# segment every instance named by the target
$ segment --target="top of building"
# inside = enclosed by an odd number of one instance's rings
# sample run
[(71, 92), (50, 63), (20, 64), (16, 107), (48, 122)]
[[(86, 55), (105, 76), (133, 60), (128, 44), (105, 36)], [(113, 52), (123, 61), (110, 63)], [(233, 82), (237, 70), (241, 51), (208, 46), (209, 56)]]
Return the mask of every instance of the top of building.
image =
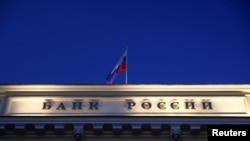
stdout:
[(116, 84), (112, 85), (102, 84), (0, 84), (0, 93), (8, 91), (8, 92), (15, 91), (145, 91), (184, 91), (230, 91), (239, 92), (250, 93), (250, 84)]

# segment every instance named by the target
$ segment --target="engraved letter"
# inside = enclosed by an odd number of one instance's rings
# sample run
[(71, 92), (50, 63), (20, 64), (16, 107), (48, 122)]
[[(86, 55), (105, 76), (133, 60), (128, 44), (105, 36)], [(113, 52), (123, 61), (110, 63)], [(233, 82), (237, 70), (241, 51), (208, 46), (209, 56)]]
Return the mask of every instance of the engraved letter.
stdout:
[(56, 110), (66, 110), (66, 109), (63, 103), (61, 102), (57, 108)]
[(46, 110), (47, 110), (51, 109), (52, 105), (51, 107), (51, 102), (49, 101), (45, 102), (43, 102), (43, 108), (41, 109)]
[(195, 102), (192, 100), (189, 101), (188, 99), (185, 103), (185, 108), (188, 109), (195, 109)]
[(179, 109), (179, 102), (172, 102), (170, 105), (171, 108), (174, 109)]
[(126, 100), (128, 105), (128, 108), (126, 109), (132, 109), (132, 107), (133, 107), (137, 104), (132, 100)]
[(158, 108), (162, 110), (166, 109), (165, 104), (167, 103), (163, 102), (159, 102), (157, 105)]
[(212, 102), (208, 101), (204, 101), (206, 100), (202, 101), (202, 107), (203, 109), (212, 110), (213, 109), (212, 104)]
[(82, 108), (82, 102), (78, 101), (76, 102), (72, 102), (73, 106), (72, 105), (72, 110), (81, 110)]
[(89, 103), (89, 110), (98, 110), (99, 103), (97, 102), (99, 101), (92, 101), (90, 102)]
[(143, 102), (141, 106), (142, 106), (143, 109), (150, 109), (152, 104), (149, 102)]

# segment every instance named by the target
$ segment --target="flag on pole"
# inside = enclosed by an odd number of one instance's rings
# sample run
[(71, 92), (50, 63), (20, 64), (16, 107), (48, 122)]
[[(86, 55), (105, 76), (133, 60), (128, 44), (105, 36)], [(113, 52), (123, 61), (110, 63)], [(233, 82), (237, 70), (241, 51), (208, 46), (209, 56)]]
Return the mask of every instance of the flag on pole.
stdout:
[(115, 79), (116, 77), (117, 79), (117, 77), (120, 72), (127, 71), (127, 49), (126, 49), (120, 58), (116, 65), (113, 69), (108, 75), (106, 78), (106, 82), (109, 84), (112, 84)]

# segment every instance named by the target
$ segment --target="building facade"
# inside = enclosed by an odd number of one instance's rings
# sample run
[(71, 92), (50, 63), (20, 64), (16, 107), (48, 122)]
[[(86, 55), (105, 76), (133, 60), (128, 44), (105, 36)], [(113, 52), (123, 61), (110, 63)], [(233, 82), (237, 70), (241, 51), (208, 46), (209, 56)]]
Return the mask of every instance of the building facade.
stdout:
[(204, 141), (208, 140), (208, 125), (246, 125), (250, 123), (250, 85), (246, 84), (231, 85), (227, 84), (213, 85), (151, 85), (138, 84), (140, 85), (0, 85), (0, 141), (4, 140), (13, 141), (19, 140), (26, 141), (97, 141), (124, 141), (130, 139), (134, 141), (192, 141)]

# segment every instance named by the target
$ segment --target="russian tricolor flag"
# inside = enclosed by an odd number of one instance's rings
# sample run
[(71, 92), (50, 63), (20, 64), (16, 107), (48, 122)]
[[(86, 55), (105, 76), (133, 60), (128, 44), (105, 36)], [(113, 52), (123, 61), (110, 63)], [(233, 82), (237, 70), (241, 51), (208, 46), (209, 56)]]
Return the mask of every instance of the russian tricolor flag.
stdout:
[(127, 70), (127, 48), (120, 58), (118, 62), (111, 72), (110, 72), (106, 78), (106, 82), (109, 84), (112, 84), (114, 80), (118, 75), (119, 73)]

